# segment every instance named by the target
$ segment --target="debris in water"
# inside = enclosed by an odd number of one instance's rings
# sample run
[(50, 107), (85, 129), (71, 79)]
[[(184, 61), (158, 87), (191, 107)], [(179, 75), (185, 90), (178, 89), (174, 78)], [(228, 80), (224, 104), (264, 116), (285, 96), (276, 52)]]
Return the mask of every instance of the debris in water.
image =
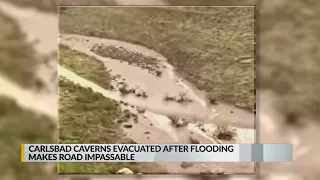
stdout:
[(286, 114), (285, 122), (287, 125), (294, 126), (301, 125), (299, 126), (303, 125), (301, 121), (299, 119), (299, 115), (296, 113), (291, 112)]
[(128, 109), (126, 109), (122, 112), (124, 113), (124, 117), (127, 119), (131, 118), (131, 114), (132, 115)]
[(132, 128), (134, 126), (130, 124), (124, 124), (124, 126), (123, 124), (124, 128)]
[(162, 73), (161, 71), (157, 70), (156, 72), (156, 76), (159, 77), (161, 77)]
[(236, 134), (235, 131), (235, 129), (229, 125), (218, 125), (215, 133), (214, 134), (215, 137), (220, 140), (233, 140)]
[(130, 93), (130, 92), (127, 88), (126, 86), (123, 86), (119, 88), (119, 90), (121, 94), (122, 95), (126, 95)]
[(190, 167), (194, 165), (193, 164), (189, 162), (182, 162), (180, 165), (181, 167), (185, 169)]
[(164, 97), (164, 101), (175, 101), (176, 100), (175, 97), (171, 96), (168, 95), (168, 94)]
[(218, 105), (219, 104), (216, 98), (212, 97), (213, 96), (208, 96), (209, 103), (213, 105)]
[(141, 108), (137, 108), (138, 113), (145, 113), (146, 110)]
[(189, 137), (189, 140), (190, 144), (200, 144), (200, 141), (194, 137)]
[(136, 115), (133, 120), (136, 125), (138, 122), (138, 117)]
[(147, 98), (148, 96), (145, 91), (144, 93), (143, 91), (142, 96), (143, 98)]
[(133, 88), (131, 89), (130, 90), (131, 93), (135, 93), (136, 91), (137, 90)]
[(186, 120), (185, 122), (185, 119), (181, 119), (174, 116), (168, 116), (168, 117), (171, 121), (172, 125), (173, 125), (178, 128), (179, 127), (186, 126), (188, 124)]

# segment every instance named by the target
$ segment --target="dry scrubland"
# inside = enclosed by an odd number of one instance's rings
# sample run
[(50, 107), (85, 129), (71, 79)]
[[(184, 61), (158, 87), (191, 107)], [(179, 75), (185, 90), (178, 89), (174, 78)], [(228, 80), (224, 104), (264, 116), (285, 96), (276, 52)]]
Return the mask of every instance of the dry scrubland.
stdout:
[(45, 163), (38, 163), (28, 164), (20, 162), (20, 145), (23, 143), (35, 144), (39, 143), (41, 144), (50, 143), (54, 143), (53, 133), (55, 132), (56, 126), (51, 119), (43, 115), (38, 114), (29, 110), (26, 110), (18, 106), (15, 101), (9, 98), (0, 95), (0, 137), (0, 155), (1, 159), (0, 168), (0, 179), (27, 179), (33, 180), (48, 179), (48, 180), (52, 179), (52, 175), (45, 168)]
[[(50, 120), (45, 117), (29, 111), (21, 109), (11, 100), (7, 98), (1, 98), (2, 107), (1, 116), (1, 132), (5, 138), (1, 139), (1, 143), (7, 145), (1, 147), (10, 147), (3, 150), (3, 154), (12, 154), (11, 159), (4, 159), (1, 163), (3, 172), (10, 172), (8, 177), (11, 179), (46, 179), (55, 178), (45, 168), (44, 163), (34, 164), (23, 164), (19, 163), (19, 143), (53, 143), (54, 126), (52, 125)], [(37, 78), (34, 71), (39, 62), (39, 58), (33, 49), (32, 44), (26, 43), (25, 38), (23, 34), (12, 19), (0, 13), (1, 33), (1, 42), (0, 46), (1, 50), (0, 68), (1, 72), (16, 82), (24, 87), (29, 87), (39, 86), (41, 89), (41, 83)], [(61, 172), (70, 172), (75, 171), (79, 172), (89, 171), (93, 172), (92, 167), (87, 167), (81, 164), (77, 165), (71, 163), (59, 166)], [(136, 171), (141, 169), (147, 172), (164, 172), (158, 167), (154, 167), (147, 164), (130, 164), (129, 167)], [(94, 164), (95, 168), (102, 171), (114, 172), (119, 166), (114, 167), (100, 164)], [(97, 79), (84, 72), (76, 71), (76, 72), (95, 82), (101, 82), (105, 79)], [(32, 6), (36, 5), (44, 10), (51, 10), (43, 7), (41, 3), (34, 4), (35, 1), (24, 1), (27, 5), (29, 2)], [(91, 66), (92, 70), (102, 73), (101, 65), (98, 64)], [(65, 67), (72, 67), (79, 70), (75, 65), (64, 63)], [(67, 51), (66, 55), (76, 53), (66, 49), (63, 50)], [(197, 27), (192, 34), (197, 33), (200, 27)], [(79, 59), (84, 59), (84, 63), (89, 62), (79, 55)], [(17, 161), (11, 161), (12, 157), (16, 157)], [(88, 90), (84, 89), (85, 93), (93, 93)], [(172, 45), (178, 39), (173, 39)], [(111, 102), (110, 100), (104, 99), (103, 101)], [(71, 133), (80, 133), (75, 130)], [(27, 67), (24, 62), (29, 62)], [(166, 49), (164, 44), (162, 47)], [(77, 113), (73, 111), (69, 113)], [(109, 85), (105, 84), (106, 88)], [(70, 107), (73, 102), (70, 102)], [(6, 173), (1, 174), (6, 176)], [(204, 39), (207, 37), (201, 37)]]
[[(67, 69), (71, 70), (75, 73), (82, 77), (91, 81), (106, 89), (110, 89), (112, 77), (111, 76), (106, 70), (103, 63), (100, 61), (94, 58), (82, 53), (72, 50), (68, 47), (67, 46), (59, 45), (59, 64)], [(87, 68), (82, 68), (85, 67)]]
[[(26, 37), (21, 31), (17, 24), (9, 17), (5, 16), (1, 11), (0, 13), (0, 26), (3, 28), (0, 28), (0, 73), (10, 77), (11, 80), (19, 84), (24, 87), (33, 87), (37, 84), (37, 80), (36, 75), (34, 70), (38, 63), (36, 54), (30, 43), (25, 42)], [(22, 66), (23, 62), (28, 62), (28, 66)]]
[[(117, 101), (106, 98), (101, 94), (93, 92), (91, 88), (84, 88), (65, 79), (59, 77), (59, 143), (82, 143), (86, 144), (95, 143), (113, 144), (134, 143), (132, 140), (127, 138), (120, 128), (121, 124), (117, 123), (117, 120), (122, 118), (122, 112)], [(165, 173), (165, 170), (159, 165), (155, 163), (59, 163), (59, 173), (81, 173), (88, 174), (92, 173), (115, 174), (119, 170), (125, 167), (129, 168), (136, 173)]]
[(262, 9), (260, 15), (260, 45), (259, 55), (261, 59), (259, 67), (259, 86), (264, 89), (270, 89), (279, 95), (278, 103), (279, 109), (284, 115), (288, 115), (288, 120), (296, 119), (296, 122), (306, 118), (312, 120), (319, 119), (320, 111), (320, 83), (317, 82), (320, 75), (319, 31), (320, 5), (317, 0), (301, 1), (292, 1), (286, 0), (279, 3), (272, 4), (265, 1), (261, 4)]
[[(0, 95), (0, 134), (1, 132), (0, 144), (1, 150), (0, 155), (1, 159), (0, 166), (0, 179), (28, 179), (32, 180), (53, 179), (53, 175), (47, 171), (45, 163), (27, 164), (20, 163), (20, 143), (54, 143), (53, 133), (56, 128), (56, 126), (50, 118), (28, 110), (26, 110), (18, 106), (14, 100)], [(36, 77), (35, 70), (39, 58), (30, 44), (25, 41), (25, 36), (21, 31), (16, 22), (11, 19), (0, 12), (0, 41), (0, 74), (4, 75), (14, 82), (25, 88), (32, 88), (36, 87), (41, 88), (41, 81)], [(28, 65), (24, 64), (28, 61)]]
[[(120, 109), (120, 103), (105, 97), (101, 94), (94, 92), (89, 88), (84, 88), (69, 81), (63, 78), (59, 78), (59, 143), (100, 143), (111, 144), (134, 143), (131, 139), (128, 139), (121, 129), (121, 124), (117, 122), (122, 120), (125, 116), (125, 112)], [(72, 50), (68, 47), (61, 45), (59, 47), (59, 63), (61, 66), (71, 70), (80, 76), (96, 83), (102, 87), (109, 89), (111, 85), (110, 82), (111, 76), (105, 68), (102, 62), (94, 58), (79, 52)], [(66, 173), (98, 173), (113, 174), (122, 168), (127, 167), (136, 173), (164, 173), (165, 171), (162, 167), (154, 163), (59, 163), (59, 173), (63, 174)], [(83, 67), (88, 67), (84, 71)]]
[(137, 8), (90, 8), (78, 7), (70, 8), (64, 7), (60, 9), (60, 31), (70, 33), (116, 39), (139, 44), (151, 48), (167, 57), (169, 62), (177, 69), (178, 73), (191, 82), (195, 84), (198, 88), (207, 92), (211, 98), (236, 104), (237, 106), (251, 110), (254, 110), (255, 104), (255, 92), (254, 81), (255, 77), (254, 44), (254, 8), (250, 7), (237, 8), (233, 7), (206, 8), (204, 13), (196, 13), (196, 7), (191, 10), (187, 8), (145, 8), (141, 7)]
[[(60, 9), (61, 13), (60, 18), (60, 31), (122, 40), (137, 43), (152, 48), (168, 57), (170, 63), (177, 67), (178, 72), (202, 89), (208, 92), (210, 96), (222, 101), (227, 101), (248, 109), (254, 110), (254, 54), (253, 9), (218, 8), (218, 12), (214, 12), (209, 8), (205, 9), (204, 14), (184, 11), (187, 9), (155, 8), (126, 8), (122, 9), (108, 8), (64, 8)], [(120, 130), (117, 121), (123, 114), (119, 108), (119, 104), (100, 95), (95, 93), (90, 89), (85, 89), (71, 83), (60, 80), (59, 84), (60, 126), (60, 142), (65, 143), (75, 142), (88, 143), (104, 142), (109, 143), (120, 143), (116, 140), (124, 136)], [(92, 81), (109, 90), (111, 77), (103, 63), (91, 57), (73, 50), (60, 44), (59, 61), (60, 65), (71, 70), (80, 76)], [(59, 169), (60, 173), (115, 173), (122, 167), (136, 168), (132, 164), (120, 163), (116, 165), (96, 163), (92, 164), (84, 163), (60, 163)], [(234, 26), (246, 30), (252, 30), (251, 34), (240, 34), (244, 36), (244, 42), (233, 34), (237, 31), (228, 27), (224, 24), (233, 17), (231, 11), (247, 14), (248, 22), (242, 27)], [(113, 50), (111, 54), (125, 61), (129, 57), (134, 57), (130, 53), (126, 56), (124, 52)], [(219, 24), (220, 29), (215, 29), (220, 33), (213, 35), (211, 29), (215, 23)], [(214, 18), (208, 13), (216, 13), (223, 17), (221, 21), (218, 17)], [(154, 173), (153, 167), (149, 166), (149, 170), (144, 169), (146, 173)], [(146, 17), (150, 15), (152, 19), (138, 18), (133, 21), (132, 17)], [(80, 25), (79, 21), (85, 21), (86, 26)], [(159, 165), (157, 172), (163, 173)], [(215, 22), (211, 24), (205, 24), (211, 20)], [(217, 44), (222, 39), (227, 42)], [(196, 7), (190, 11), (199, 11)], [(73, 121), (76, 116), (80, 121)], [(197, 143), (192, 138), (190, 143)], [(233, 46), (230, 45), (231, 39), (233, 39)], [(230, 97), (231, 92), (236, 94)], [(98, 135), (92, 136), (95, 132)], [(234, 23), (239, 23), (236, 19)], [(88, 67), (84, 71), (83, 67)], [(133, 171), (138, 172), (137, 168)]]

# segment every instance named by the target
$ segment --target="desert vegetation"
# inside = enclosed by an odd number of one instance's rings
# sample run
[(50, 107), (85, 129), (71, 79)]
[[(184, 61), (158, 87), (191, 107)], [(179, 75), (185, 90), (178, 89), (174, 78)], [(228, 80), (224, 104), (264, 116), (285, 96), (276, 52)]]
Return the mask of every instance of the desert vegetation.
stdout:
[(59, 45), (59, 63), (61, 66), (73, 71), (75, 73), (82, 77), (92, 81), (104, 88), (110, 90), (114, 90), (114, 88), (111, 83), (113, 79), (108, 70), (101, 61), (98, 60), (85, 54), (75, 51), (68, 47), (63, 45)]
[[(0, 50), (1, 54), (0, 63), (0, 72), (13, 81), (21, 86), (25, 88), (35, 88), (40, 89), (44, 87), (44, 85), (37, 75), (35, 70), (44, 58), (36, 54), (32, 43), (27, 42), (27, 38), (25, 34), (21, 31), (18, 25), (15, 21), (1, 12), (0, 13), (0, 24), (2, 28), (0, 30)], [(26, 67), (25, 62), (29, 62)]]
[(216, 130), (215, 131), (213, 135), (215, 137), (219, 140), (224, 140), (228, 141), (233, 140), (236, 135), (235, 128), (234, 128), (230, 125), (218, 125)]
[[(60, 22), (59, 26), (61, 31), (105, 38), (117, 39), (142, 45), (150, 48), (162, 54), (167, 57), (170, 64), (174, 66), (179, 74), (202, 90), (219, 101), (229, 102), (250, 110), (255, 110), (255, 104), (254, 81), (255, 77), (254, 66), (255, 66), (254, 59), (254, 8), (250, 7), (237, 8), (231, 7), (220, 7), (213, 10), (207, 9), (207, 13), (200, 13), (179, 7), (161, 8), (108, 8), (107, 12), (100, 8), (95, 8), (87, 9), (80, 7), (66, 9), (60, 16)], [(115, 58), (126, 59), (132, 59), (133, 53), (123, 52), (124, 50), (108, 47), (108, 56), (115, 56), (109, 52), (117, 52)], [(245, 63), (240, 63), (237, 59), (245, 56), (251, 58)], [(120, 52), (127, 54), (128, 58), (118, 57)], [(117, 24), (117, 26), (109, 26), (106, 28), (100, 24)], [(81, 19), (83, 12), (87, 12), (88, 16), (85, 19)], [(85, 22), (86, 27), (82, 26)]]
[(200, 141), (194, 137), (190, 136), (189, 139), (190, 144), (200, 144)]
[(193, 100), (187, 97), (186, 93), (184, 92), (180, 92), (182, 93), (178, 93), (180, 94), (176, 96), (171, 96), (168, 94), (165, 95), (163, 99), (164, 101), (169, 102), (185, 103), (189, 103), (194, 101)]
[(186, 126), (188, 124), (186, 120), (185, 122), (185, 119), (174, 116), (169, 116), (167, 117), (171, 120), (171, 124), (175, 127), (178, 128)]
[(1, 179), (9, 178), (12, 179), (26, 179), (31, 180), (52, 179), (56, 176), (47, 169), (49, 163), (21, 163), (20, 154), (20, 148), (21, 144), (37, 144), (56, 143), (54, 135), (56, 130), (56, 126), (51, 118), (46, 116), (21, 107), (12, 99), (0, 95), (0, 121), (1, 123), (0, 128), (1, 136), (0, 143), (2, 144), (0, 154), (2, 158), (0, 165), (3, 172), (0, 176)]
[[(71, 82), (63, 78), (59, 78), (59, 116), (60, 120), (59, 122), (60, 126), (59, 131), (59, 143), (104, 143), (108, 144), (135, 143), (124, 135), (119, 123), (117, 123), (117, 119), (128, 118), (133, 117), (129, 110), (124, 110), (122, 112), (117, 102), (107, 98), (100, 94), (94, 92), (89, 88), (84, 88)], [(146, 163), (67, 163), (59, 163), (59, 173), (105, 173), (113, 174), (118, 172), (121, 168), (126, 167), (130, 168), (134, 173), (146, 171), (141, 167), (151, 166)], [(148, 169), (149, 173), (164, 172), (164, 170), (158, 164), (152, 164), (152, 167)], [(133, 126), (129, 124), (124, 124), (124, 128), (130, 128)]]
[(118, 60), (124, 61), (130, 64), (130, 65), (133, 64), (143, 69), (147, 69), (149, 73), (161, 78), (162, 72), (159, 65), (158, 64), (158, 60), (154, 58), (140, 53), (127, 50), (126, 49), (122, 47), (108, 46), (104, 46), (100, 44), (96, 44), (89, 50), (103, 57), (108, 57), (113, 59)]

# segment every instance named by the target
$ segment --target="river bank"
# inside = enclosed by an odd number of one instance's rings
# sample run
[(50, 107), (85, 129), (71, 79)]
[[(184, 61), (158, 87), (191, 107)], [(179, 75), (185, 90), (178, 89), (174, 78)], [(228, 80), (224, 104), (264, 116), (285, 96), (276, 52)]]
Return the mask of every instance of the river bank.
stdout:
[[(59, 43), (65, 46), (60, 53), (60, 57), (64, 57), (62, 63), (59, 68), (59, 75), (64, 77), (83, 87), (88, 87), (106, 97), (118, 101), (123, 112), (128, 112), (133, 117), (125, 121), (120, 120), (123, 125), (123, 130), (127, 136), (137, 143), (147, 144), (154, 143), (254, 143), (254, 130), (252, 129), (254, 124), (254, 115), (240, 109), (223, 104), (216, 105), (216, 107), (229, 107), (229, 109), (219, 112), (201, 96), (195, 90), (191, 83), (188, 83), (176, 74), (173, 67), (167, 63), (166, 58), (159, 54), (149, 49), (143, 47), (120, 41), (68, 34), (60, 34)], [(240, 172), (244, 172), (249, 173), (254, 171), (253, 164), (249, 163), (241, 163), (230, 166), (222, 163), (196, 163), (190, 168), (183, 169), (179, 163), (161, 163), (168, 171), (168, 173), (197, 173), (205, 171), (213, 173), (217, 173), (221, 171), (225, 173)], [(160, 77), (152, 73), (143, 67), (135, 65), (135, 62), (125, 62), (131, 59), (114, 59), (101, 56), (92, 50), (98, 46), (116, 46), (112, 48), (121, 46), (122, 53), (136, 53), (126, 56), (136, 59), (132, 56), (139, 54), (139, 57), (145, 56), (153, 59), (152, 66), (162, 67), (162, 73)], [(78, 68), (87, 67), (94, 67), (97, 61), (89, 61), (83, 60), (83, 54), (81, 57), (75, 56), (76, 52), (82, 53), (91, 58), (101, 61), (112, 80), (110, 82), (114, 88), (105, 89), (101, 87), (99, 81), (89, 82), (97, 78), (94, 74), (82, 76)], [(185, 91), (186, 99), (192, 100), (183, 105), (177, 102), (169, 102), (163, 101), (167, 94), (178, 94)], [(129, 87), (138, 87), (135, 91), (142, 90), (146, 93), (147, 97), (143, 98), (134, 94), (124, 94), (119, 90), (118, 83), (125, 84)], [(236, 133), (230, 140), (219, 140), (215, 134), (219, 131), (224, 131), (220, 127), (227, 127)], [(184, 123), (180, 126), (173, 124), (172, 117), (175, 117)], [(76, 58), (80, 64), (76, 66), (68, 65), (68, 61), (74, 61)], [(224, 119), (230, 114), (242, 121), (238, 121), (234, 118)], [(68, 54), (74, 54), (73, 58), (68, 56)], [(239, 117), (241, 113), (248, 116)], [(246, 129), (240, 127), (247, 124)], [(66, 47), (70, 48), (66, 52)], [(70, 70), (64, 67), (72, 68)], [(82, 78), (86, 77), (90, 79)]]

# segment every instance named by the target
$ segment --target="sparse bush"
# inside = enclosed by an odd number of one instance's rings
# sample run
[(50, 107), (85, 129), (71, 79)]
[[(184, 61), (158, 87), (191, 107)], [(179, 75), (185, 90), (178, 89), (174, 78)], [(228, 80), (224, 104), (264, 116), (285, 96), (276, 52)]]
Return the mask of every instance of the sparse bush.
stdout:
[(220, 140), (230, 140), (234, 139), (235, 135), (236, 135), (235, 131), (234, 127), (233, 129), (230, 125), (218, 125), (215, 133), (214, 134), (215, 137)]
[(141, 108), (137, 108), (138, 113), (145, 113), (146, 110)]
[(124, 117), (127, 119), (131, 118), (131, 114), (132, 115), (130, 111), (127, 109), (126, 108), (123, 112)]
[(120, 91), (121, 95), (126, 95), (130, 93), (130, 89), (129, 91), (126, 86), (123, 86), (119, 88), (119, 93)]
[(176, 100), (175, 97), (169, 96), (168, 94), (164, 97), (164, 101), (175, 101)]
[(179, 127), (181, 127), (187, 125), (187, 123), (183, 120), (185, 119), (181, 119), (177, 117), (173, 116), (168, 116), (168, 117), (171, 121), (172, 125), (173, 125), (178, 128)]
[(190, 144), (200, 144), (200, 141), (194, 137), (189, 137), (189, 140)]
[(126, 128), (132, 128), (134, 126), (130, 124), (124, 124), (123, 127)]
[(156, 72), (156, 76), (159, 77), (163, 76), (162, 75), (162, 72), (158, 70)]
[(170, 119), (172, 124), (175, 125), (178, 123), (179, 118), (178, 118), (174, 116), (168, 116), (169, 120)]
[(131, 113), (131, 116), (134, 117), (138, 117), (138, 115), (134, 113)]
[(147, 98), (149, 96), (145, 93), (147, 92), (142, 92), (142, 96), (143, 98)]
[(138, 121), (138, 117), (136, 115), (133, 119), (134, 123), (136, 123), (137, 125)]
[(217, 100), (217, 99), (210, 95), (208, 95), (207, 98), (208, 99), (210, 104), (213, 105), (218, 105), (219, 104)]

